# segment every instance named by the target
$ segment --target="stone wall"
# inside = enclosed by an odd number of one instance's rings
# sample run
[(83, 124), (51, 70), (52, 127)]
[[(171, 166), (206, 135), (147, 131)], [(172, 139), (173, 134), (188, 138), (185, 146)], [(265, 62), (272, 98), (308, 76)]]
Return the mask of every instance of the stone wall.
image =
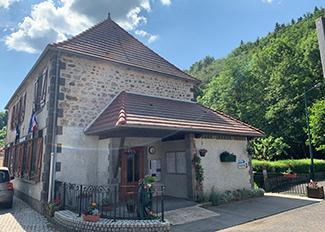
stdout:
[(83, 221), (83, 219), (73, 212), (66, 210), (55, 212), (54, 216), (53, 221), (61, 230), (66, 231), (75, 231), (92, 232), (96, 231), (109, 232), (167, 232), (171, 231), (171, 224), (167, 221), (163, 222), (159, 220), (118, 220), (114, 221), (113, 219), (101, 219), (97, 222), (91, 222)]
[(64, 68), (60, 70), (60, 75), (61, 79), (65, 84), (60, 87), (61, 99), (59, 106), (63, 111), (63, 116), (59, 121), (59, 125), (63, 126), (84, 128), (109, 104), (113, 97), (122, 91), (127, 91), (154, 96), (158, 96), (189, 101), (193, 99), (193, 82), (181, 79), (177, 79), (172, 77), (127, 66), (98, 60), (94, 60), (72, 56), (62, 55), (61, 60), (64, 64)]
[[(222, 192), (230, 190), (243, 189), (243, 188), (250, 189), (251, 187), (251, 175), (250, 158), (247, 152), (247, 139), (229, 139), (203, 138), (195, 139), (195, 144), (197, 149), (207, 149), (206, 157), (201, 157), (201, 164), (204, 170), (203, 192), (207, 193), (210, 192), (212, 187), (214, 187), (216, 191)], [(225, 152), (223, 151), (227, 151), (236, 155), (236, 162), (220, 162), (220, 153)], [(246, 168), (239, 168), (237, 162), (240, 160), (245, 160), (249, 166)]]

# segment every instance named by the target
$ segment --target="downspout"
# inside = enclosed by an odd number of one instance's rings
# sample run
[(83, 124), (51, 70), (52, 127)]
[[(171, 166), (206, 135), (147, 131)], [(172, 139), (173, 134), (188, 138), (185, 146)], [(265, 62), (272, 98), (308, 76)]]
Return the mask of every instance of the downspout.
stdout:
[(56, 142), (57, 122), (57, 113), (58, 103), (59, 81), (59, 68), (60, 56), (61, 52), (59, 51), (58, 50), (56, 57), (56, 63), (55, 80), (54, 105), (52, 127), (52, 140), (51, 149), (50, 166), (49, 181), (48, 198), (48, 202), (49, 204), (52, 200), (54, 193), (54, 189), (55, 173), (56, 153)]

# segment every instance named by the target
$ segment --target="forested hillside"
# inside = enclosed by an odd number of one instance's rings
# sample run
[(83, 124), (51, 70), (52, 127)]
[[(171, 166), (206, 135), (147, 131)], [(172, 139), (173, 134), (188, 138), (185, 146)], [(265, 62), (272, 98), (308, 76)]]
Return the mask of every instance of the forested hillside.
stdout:
[(6, 136), (6, 132), (7, 116), (7, 112), (0, 112), (0, 148), (4, 146), (5, 145), (5, 141), (4, 141)]
[[(317, 83), (323, 80), (315, 23), (316, 19), (321, 16), (325, 16), (325, 10), (316, 8), (314, 12), (305, 14), (304, 16), (285, 25), (277, 23), (273, 32), (262, 38), (258, 39), (254, 42), (243, 42), (224, 59), (216, 59), (208, 57), (192, 65), (188, 71), (192, 75), (202, 80), (201, 92), (198, 101), (210, 107), (221, 111), (259, 128), (265, 131), (267, 135), (271, 135), (275, 137), (283, 137), (285, 142), (290, 146), (288, 157), (304, 157), (308, 152), (306, 145), (306, 126), (303, 96), (304, 90), (310, 89)], [(324, 96), (324, 86), (308, 93), (308, 102), (309, 106)]]

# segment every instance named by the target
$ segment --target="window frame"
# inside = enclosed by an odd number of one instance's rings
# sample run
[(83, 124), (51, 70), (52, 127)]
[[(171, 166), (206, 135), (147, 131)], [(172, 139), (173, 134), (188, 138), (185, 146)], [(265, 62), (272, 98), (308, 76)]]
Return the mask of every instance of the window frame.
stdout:
[[(165, 153), (166, 157), (166, 166), (167, 166), (166, 170), (167, 174), (188, 175), (187, 174), (187, 168), (186, 152), (182, 150), (178, 150), (180, 151), (169, 151)], [(179, 170), (181, 165), (179, 165), (178, 160), (179, 162), (178, 155), (176, 155), (181, 153), (184, 157), (184, 159), (185, 163), (183, 165), (183, 169), (181, 170)], [(171, 169), (171, 165), (172, 164), (168, 163), (168, 156), (170, 156), (172, 155), (175, 157), (173, 158), (174, 164), (174, 170), (169, 170), (170, 167)]]

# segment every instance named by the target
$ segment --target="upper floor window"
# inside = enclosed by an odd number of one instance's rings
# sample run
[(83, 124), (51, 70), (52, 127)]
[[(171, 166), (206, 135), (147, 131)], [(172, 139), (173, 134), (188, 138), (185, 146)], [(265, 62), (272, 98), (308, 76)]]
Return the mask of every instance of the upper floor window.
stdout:
[(45, 104), (46, 100), (47, 82), (48, 71), (49, 70), (45, 69), (35, 82), (34, 89), (34, 107), (36, 112), (42, 108)]
[(26, 102), (26, 93), (22, 95), (13, 107), (12, 109), (11, 118), (11, 122), (10, 126), (11, 130), (15, 129), (16, 127), (21, 125), (23, 122), (25, 116)]

